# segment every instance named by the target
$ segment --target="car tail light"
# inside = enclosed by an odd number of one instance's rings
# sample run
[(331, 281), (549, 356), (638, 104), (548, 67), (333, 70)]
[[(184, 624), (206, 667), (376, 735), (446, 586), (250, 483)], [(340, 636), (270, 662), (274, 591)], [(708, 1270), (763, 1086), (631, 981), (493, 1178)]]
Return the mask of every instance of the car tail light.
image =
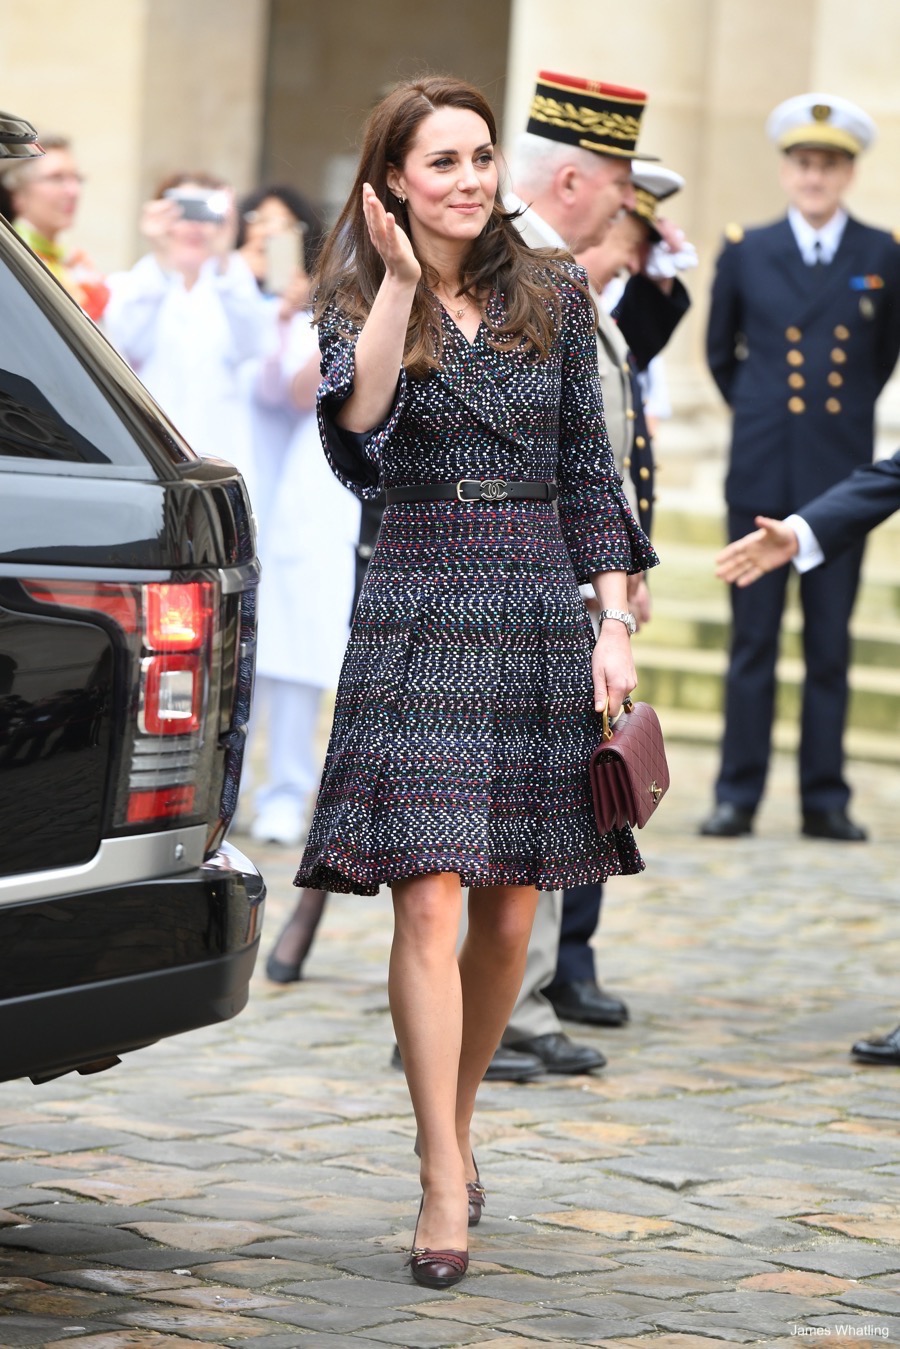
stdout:
[(195, 651), (203, 646), (212, 615), (211, 606), (212, 585), (208, 582), (154, 583), (144, 586), (144, 631), (146, 644), (155, 651)]
[(147, 735), (181, 735), (201, 729), (204, 688), (203, 669), (198, 655), (155, 654), (142, 660), (141, 703), (139, 719), (140, 730)]
[(193, 785), (144, 791), (130, 792), (126, 817), (129, 823), (141, 823), (193, 814), (196, 793)]
[(116, 628), (130, 651), (127, 728), (113, 802), (113, 827), (177, 825), (217, 816), (219, 801), (209, 801), (219, 734), (222, 660), (218, 584), (209, 580), (121, 585), (100, 581), (23, 581), (24, 589), (37, 601), (67, 609), (80, 608)]

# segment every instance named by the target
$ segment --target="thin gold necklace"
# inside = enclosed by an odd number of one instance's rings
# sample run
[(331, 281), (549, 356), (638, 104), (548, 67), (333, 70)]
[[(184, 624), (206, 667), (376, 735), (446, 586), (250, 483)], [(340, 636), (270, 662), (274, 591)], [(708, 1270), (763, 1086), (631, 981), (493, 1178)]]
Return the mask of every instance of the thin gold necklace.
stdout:
[(448, 300), (443, 299), (439, 293), (435, 290), (434, 292), (440, 303), (454, 314), (456, 318), (461, 319), (471, 306), (467, 303), (461, 307), (457, 308)]

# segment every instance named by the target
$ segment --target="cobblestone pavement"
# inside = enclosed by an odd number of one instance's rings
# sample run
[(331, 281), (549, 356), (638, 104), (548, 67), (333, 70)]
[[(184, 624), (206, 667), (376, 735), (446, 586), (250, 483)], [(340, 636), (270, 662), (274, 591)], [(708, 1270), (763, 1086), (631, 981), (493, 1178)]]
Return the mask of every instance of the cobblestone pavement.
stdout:
[[(266, 1349), (465, 1345), (475, 1349), (545, 1349), (553, 1345), (675, 1349), (824, 1338), (829, 1345), (900, 1342), (900, 1072), (855, 1066), (846, 1051), (858, 1034), (892, 1027), (900, 1016), (896, 881), (900, 772), (856, 765), (855, 814), (869, 823), (875, 840), (866, 847), (799, 840), (792, 763), (781, 758), (754, 839), (699, 840), (694, 827), (709, 803), (714, 758), (707, 750), (673, 747), (674, 788), (643, 840), (647, 873), (610, 885), (601, 950), (602, 980), (631, 1003), (633, 1023), (619, 1032), (569, 1028), (609, 1054), (601, 1075), (485, 1087), (475, 1137), (489, 1208), (472, 1241), (472, 1274), (451, 1294), (418, 1289), (402, 1265), (417, 1204), (413, 1131), (403, 1077), (389, 1067), (392, 1037), (384, 983), (391, 924), (388, 900), (341, 897), (330, 902), (304, 983), (280, 990), (257, 972), (251, 1006), (233, 1023), (156, 1045), (103, 1075), (0, 1087), (0, 1346), (73, 1344), (85, 1349), (170, 1349), (186, 1343)], [(291, 854), (274, 848), (257, 852), (271, 887), (265, 949), (293, 903)]]

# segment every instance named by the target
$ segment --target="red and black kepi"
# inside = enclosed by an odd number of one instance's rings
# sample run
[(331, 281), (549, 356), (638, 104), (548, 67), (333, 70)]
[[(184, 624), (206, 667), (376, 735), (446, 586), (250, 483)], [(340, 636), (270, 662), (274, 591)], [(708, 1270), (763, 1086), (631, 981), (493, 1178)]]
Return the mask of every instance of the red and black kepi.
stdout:
[(637, 146), (641, 118), (648, 98), (644, 91), (547, 71), (540, 71), (526, 129), (530, 133), (609, 156), (650, 160), (657, 158), (638, 151)]

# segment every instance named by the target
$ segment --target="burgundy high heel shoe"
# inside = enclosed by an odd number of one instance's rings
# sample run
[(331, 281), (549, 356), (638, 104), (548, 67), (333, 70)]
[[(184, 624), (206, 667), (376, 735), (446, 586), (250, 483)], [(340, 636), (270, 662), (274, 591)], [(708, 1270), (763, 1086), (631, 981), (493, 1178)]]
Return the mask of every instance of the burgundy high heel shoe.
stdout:
[[(476, 1180), (466, 1182), (466, 1187), (468, 1199), (468, 1224), (470, 1228), (478, 1225), (481, 1219), (486, 1200), (486, 1190), (480, 1180), (479, 1170), (473, 1152), (472, 1160), (476, 1173)], [(414, 1145), (414, 1152), (416, 1156), (420, 1156), (419, 1140), (417, 1135)]]
[(424, 1200), (424, 1195), (420, 1203), (412, 1247), (406, 1264), (410, 1266), (413, 1279), (418, 1284), (425, 1287), (441, 1290), (449, 1288), (460, 1282), (467, 1272), (469, 1261), (469, 1250), (420, 1248), (415, 1244)]
[(476, 1180), (466, 1182), (466, 1187), (468, 1199), (468, 1224), (470, 1228), (478, 1225), (481, 1219), (486, 1199), (486, 1190), (481, 1182), (478, 1167), (473, 1154), (472, 1159), (476, 1174)]

